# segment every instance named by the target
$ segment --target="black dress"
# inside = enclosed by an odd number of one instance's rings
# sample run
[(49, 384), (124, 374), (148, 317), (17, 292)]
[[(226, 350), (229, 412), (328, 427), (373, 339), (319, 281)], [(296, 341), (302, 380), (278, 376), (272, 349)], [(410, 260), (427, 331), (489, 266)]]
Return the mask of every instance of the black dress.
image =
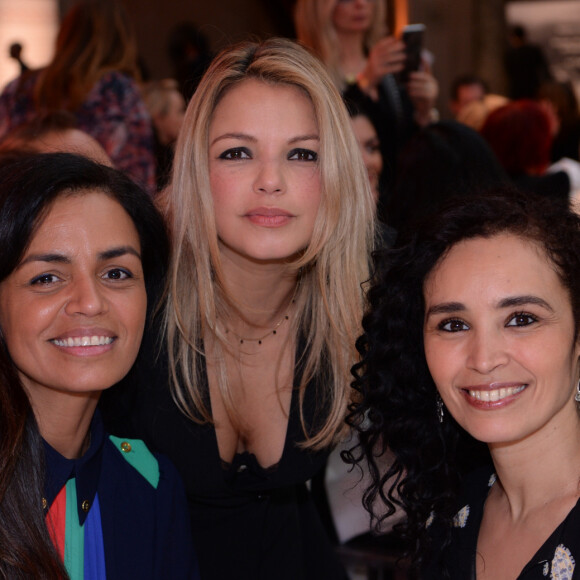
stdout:
[(531, 193), (551, 199), (556, 203), (561, 204), (568, 207), (570, 198), (571, 186), (570, 180), (566, 172), (562, 171), (558, 171), (553, 173), (546, 173), (542, 175), (521, 175), (511, 176), (514, 184), (522, 191)]
[[(185, 417), (173, 403), (168, 384), (167, 357), (163, 353), (157, 361), (151, 335), (142, 348), (139, 362), (126, 380), (106, 394), (102, 406), (108, 428), (113, 434), (117, 431), (143, 439), (154, 450), (163, 452), (169, 456), (183, 478), (188, 499), (194, 540), (203, 580), (343, 580), (345, 576), (322, 525), (306, 484), (324, 465), (328, 452), (315, 452), (299, 449), (296, 444), (304, 440), (299, 415), (299, 404), (297, 390), (293, 393), (284, 451), (278, 464), (267, 469), (261, 468), (254, 455), (247, 452), (237, 454), (231, 464), (226, 464), (220, 459), (215, 430), (212, 425), (199, 425)], [(316, 385), (308, 385), (306, 397), (306, 421), (312, 424)], [(206, 400), (209, 407), (209, 394), (206, 381)]]
[[(483, 516), (485, 500), (491, 487), (495, 484), (496, 477), (491, 466), (474, 471), (466, 480), (463, 494), (458, 503), (458, 510), (453, 519), (453, 525), (450, 542), (440, 553), (438, 561), (426, 566), (421, 577), (424, 580), (439, 580), (443, 578), (453, 580), (475, 580), (476, 559), (478, 534)], [(580, 499), (574, 507), (522, 570), (516, 580), (539, 580), (543, 579), (570, 580), (579, 576), (574, 574), (575, 560), (580, 555)], [(439, 523), (435, 521), (432, 525), (432, 536), (436, 545), (445, 536), (444, 531)]]

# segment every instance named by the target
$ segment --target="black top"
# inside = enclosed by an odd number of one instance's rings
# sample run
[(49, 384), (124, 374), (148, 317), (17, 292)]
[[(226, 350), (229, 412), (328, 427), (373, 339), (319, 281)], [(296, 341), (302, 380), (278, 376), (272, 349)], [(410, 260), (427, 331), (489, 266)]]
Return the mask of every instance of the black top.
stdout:
[[(440, 554), (439, 562), (426, 567), (422, 579), (438, 580), (444, 578), (452, 580), (475, 580), (476, 555), (478, 534), (483, 516), (484, 504), (491, 486), (495, 484), (496, 478), (492, 468), (486, 467), (476, 471), (467, 478), (462, 496), (458, 504), (459, 509), (454, 517), (450, 543)], [(544, 580), (548, 578), (560, 580), (572, 580), (576, 560), (580, 554), (580, 500), (522, 570), (517, 580)], [(432, 525), (432, 533), (435, 543), (445, 536), (436, 520)]]
[(514, 183), (522, 192), (528, 192), (548, 198), (556, 202), (568, 206), (570, 194), (570, 180), (565, 171), (558, 171), (553, 173), (546, 173), (542, 175), (527, 175), (511, 176)]
[(568, 123), (560, 125), (560, 129), (554, 138), (551, 150), (551, 161), (556, 162), (563, 158), (569, 158), (577, 161), (580, 160), (580, 117)]
[(175, 144), (167, 145), (162, 144), (157, 131), (154, 126), (154, 151), (156, 166), (156, 191), (161, 192), (168, 184), (170, 180), (174, 154), (174, 148)]
[(508, 95), (512, 100), (523, 99), (535, 99), (538, 95), (538, 89), (542, 83), (551, 79), (552, 77), (551, 71), (543, 51), (539, 45), (531, 44), (526, 44), (516, 47), (510, 47), (506, 53), (505, 63), (508, 79)]
[[(220, 457), (215, 430), (212, 425), (200, 425), (185, 417), (173, 402), (168, 385), (167, 356), (164, 352), (157, 361), (151, 338), (145, 342), (138, 364), (128, 379), (107, 395), (103, 406), (110, 432), (122, 431), (143, 439), (153, 450), (162, 451), (170, 457), (184, 480), (189, 504), (194, 541), (200, 565), (201, 577), (205, 580), (272, 580), (331, 580), (345, 578), (324, 530), (305, 484), (323, 466), (328, 453), (300, 450), (297, 445), (304, 437), (300, 423), (298, 394), (296, 388), (293, 394), (284, 452), (278, 464), (267, 469), (261, 468), (254, 455), (247, 452), (236, 455), (232, 464), (224, 464)], [(306, 420), (312, 424), (316, 385), (309, 385), (306, 392)], [(209, 394), (206, 380), (205, 395), (209, 407)]]

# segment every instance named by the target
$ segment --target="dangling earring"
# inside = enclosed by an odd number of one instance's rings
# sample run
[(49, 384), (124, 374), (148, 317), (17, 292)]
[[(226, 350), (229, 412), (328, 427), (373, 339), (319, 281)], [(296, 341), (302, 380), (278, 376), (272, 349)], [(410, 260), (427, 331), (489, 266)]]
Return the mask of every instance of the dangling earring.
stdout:
[[(438, 393), (436, 401), (437, 415), (439, 423), (443, 423), (444, 419), (444, 404), (439, 394)], [(580, 393), (576, 395), (580, 398)]]
[(575, 401), (580, 403), (580, 380), (579, 380), (576, 387)]

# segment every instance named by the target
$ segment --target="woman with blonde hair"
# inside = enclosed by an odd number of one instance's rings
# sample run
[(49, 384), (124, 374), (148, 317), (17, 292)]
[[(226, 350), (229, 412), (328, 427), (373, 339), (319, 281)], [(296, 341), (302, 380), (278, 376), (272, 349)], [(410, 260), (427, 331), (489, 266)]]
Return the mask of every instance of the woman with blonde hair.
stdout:
[[(350, 80), (348, 73), (345, 69), (345, 55), (341, 53), (340, 29), (334, 23), (334, 14), (339, 0), (298, 0), (295, 9), (295, 22), (297, 37), (301, 43), (313, 50), (327, 66), (339, 86)], [(386, 6), (384, 2), (380, 1), (375, 3), (367, 2), (375, 5), (371, 12), (373, 17), (365, 24), (360, 27), (359, 44), (363, 52), (362, 56), (364, 60), (364, 53), (369, 53), (371, 49), (376, 43), (387, 35), (386, 16)]]
[(115, 410), (119, 426), (129, 422), (154, 448), (166, 450), (178, 466), (186, 485), (203, 579), (331, 579), (344, 577), (322, 527), (305, 483), (322, 467), (330, 449), (342, 431), (350, 393), (349, 366), (357, 357), (354, 345), (364, 307), (361, 285), (368, 277), (368, 254), (373, 241), (374, 204), (365, 169), (340, 95), (320, 62), (290, 40), (272, 39), (261, 44), (245, 43), (226, 49), (213, 61), (188, 107), (176, 151), (173, 180), (164, 200), (172, 234), (173, 254), (164, 320), (170, 372), (149, 353), (138, 367), (144, 379), (126, 387), (127, 417)]
[(7, 85), (0, 97), (0, 138), (40, 114), (44, 115), (58, 111), (69, 111), (75, 115), (79, 129), (94, 137), (102, 146), (117, 168), (123, 171), (140, 184), (153, 192), (155, 185), (155, 164), (153, 154), (153, 133), (150, 119), (136, 84), (140, 79), (136, 38), (131, 23), (122, 3), (115, 0), (81, 0), (75, 3), (63, 19), (56, 42), (55, 54), (50, 64), (43, 69), (27, 72)]
[(415, 130), (429, 124), (435, 117), (434, 107), (438, 92), (438, 86), (426, 61), (422, 62), (420, 69), (401, 77), (406, 61), (405, 46), (401, 39), (386, 34), (386, 0), (296, 0), (294, 19), (297, 39), (316, 54), (328, 68), (337, 85), (347, 98), (363, 102), (370, 117), (377, 128), (387, 166), (394, 166), (399, 147)]

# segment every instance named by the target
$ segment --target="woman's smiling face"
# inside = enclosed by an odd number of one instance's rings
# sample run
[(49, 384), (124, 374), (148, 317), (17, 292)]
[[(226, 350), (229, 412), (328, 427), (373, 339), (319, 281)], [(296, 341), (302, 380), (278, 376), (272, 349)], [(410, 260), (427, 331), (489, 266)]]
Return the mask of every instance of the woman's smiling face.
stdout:
[(578, 359), (580, 355), (570, 297), (548, 256), (536, 243), (508, 234), (500, 234), (489, 238), (475, 238), (456, 243), (430, 273), (424, 284), (425, 313), (424, 336), (425, 355), (432, 377), (447, 408), (460, 425), (476, 438), (491, 444), (519, 441), (563, 420), (578, 421), (574, 392), (579, 376)]
[(138, 352), (144, 327), (147, 301), (140, 252), (139, 236), (131, 219), (119, 203), (99, 190), (62, 195), (57, 198), (40, 224), (18, 266), (0, 285), (0, 327), (10, 355), (31, 400), (44, 400), (52, 392), (97, 393), (119, 381), (129, 370)]

